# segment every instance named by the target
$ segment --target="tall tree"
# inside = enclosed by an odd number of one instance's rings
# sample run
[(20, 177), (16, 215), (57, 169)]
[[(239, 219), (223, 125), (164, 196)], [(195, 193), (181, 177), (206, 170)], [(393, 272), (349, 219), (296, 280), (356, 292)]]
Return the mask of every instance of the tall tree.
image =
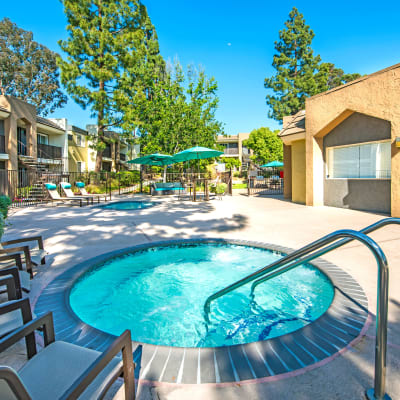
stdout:
[(251, 132), (248, 139), (243, 142), (243, 145), (252, 150), (253, 150), (253, 155), (249, 156), (255, 163), (260, 164), (264, 164), (275, 160), (279, 161), (283, 161), (283, 146), (282, 142), (278, 136), (279, 130), (272, 131), (267, 127), (263, 127), (256, 129)]
[(20, 28), (8, 18), (4, 18), (0, 23), (0, 93), (4, 95), (12, 95), (35, 105), (38, 113), (44, 116), (58, 108), (62, 107), (66, 103), (67, 99), (60, 88), (59, 79), (59, 71), (56, 63), (57, 55), (46, 47), (34, 41), (32, 32), (26, 31)]
[(289, 18), (285, 23), (285, 28), (279, 32), (279, 41), (275, 42), (275, 49), (277, 53), (274, 55), (272, 64), (276, 71), (275, 75), (264, 80), (264, 87), (273, 91), (265, 97), (267, 104), (270, 108), (269, 117), (281, 121), (285, 115), (292, 115), (305, 107), (306, 98), (337, 86), (359, 77), (359, 74), (344, 74), (343, 70), (336, 68), (332, 63), (322, 63), (320, 55), (315, 55), (311, 46), (315, 34), (306, 23), (303, 15), (294, 7), (289, 14)]
[(217, 135), (223, 132), (222, 124), (214, 117), (218, 106), (217, 84), (214, 78), (208, 78), (203, 71), (197, 71), (193, 66), (189, 67), (186, 75), (179, 63), (175, 63), (174, 66), (170, 66), (162, 79), (158, 80), (152, 87), (152, 101), (145, 102), (142, 109), (141, 148), (144, 153), (160, 152), (172, 154), (196, 145), (208, 147), (215, 147)]
[(67, 29), (69, 36), (67, 40), (59, 42), (61, 48), (67, 55), (66, 60), (58, 59), (61, 70), (61, 80), (67, 91), (78, 104), (85, 108), (89, 107), (93, 117), (97, 117), (97, 133), (89, 135), (97, 152), (95, 171), (101, 170), (103, 151), (110, 140), (106, 135), (106, 131), (120, 129), (121, 135), (130, 137), (132, 130), (136, 125), (135, 114), (128, 111), (135, 106), (136, 94), (134, 90), (140, 72), (158, 50), (157, 36), (144, 6), (139, 0), (62, 0), (68, 23)]

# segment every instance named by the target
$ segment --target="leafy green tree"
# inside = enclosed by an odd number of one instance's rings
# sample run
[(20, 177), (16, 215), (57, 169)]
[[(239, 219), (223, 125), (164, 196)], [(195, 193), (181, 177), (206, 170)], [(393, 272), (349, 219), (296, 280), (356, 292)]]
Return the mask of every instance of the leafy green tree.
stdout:
[(217, 160), (223, 163), (225, 163), (225, 168), (228, 170), (235, 167), (239, 168), (241, 165), (241, 163), (239, 159), (234, 157), (222, 157)]
[(20, 28), (8, 18), (4, 18), (0, 23), (0, 91), (2, 95), (11, 95), (35, 105), (38, 113), (44, 116), (58, 108), (66, 104), (67, 98), (60, 89), (59, 80), (59, 72), (56, 61), (58, 55), (46, 47), (34, 41), (32, 32), (26, 31)]
[(142, 153), (147, 154), (158, 152), (172, 154), (194, 146), (215, 147), (217, 136), (223, 131), (221, 123), (216, 120), (215, 113), (218, 106), (217, 84), (214, 78), (208, 78), (203, 71), (196, 71), (194, 67), (189, 67), (186, 75), (178, 62), (172, 67), (168, 68), (163, 78), (155, 82), (152, 88), (152, 100), (143, 102), (143, 108), (140, 112), (142, 121), (140, 142)]
[[(90, 138), (97, 152), (95, 171), (101, 170), (103, 151), (110, 140), (106, 136), (106, 131), (119, 129), (122, 136), (131, 138), (133, 129), (138, 125), (137, 116), (134, 110), (140, 95), (137, 81), (149, 75), (143, 72), (154, 60), (155, 55), (159, 57), (157, 35), (144, 6), (139, 0), (62, 0), (68, 23), (67, 29), (69, 36), (67, 40), (59, 42), (61, 48), (67, 55), (66, 60), (58, 59), (61, 70), (61, 80), (67, 91), (78, 104), (85, 108), (90, 108), (93, 117), (97, 117), (97, 132), (91, 134)], [(141, 87), (146, 92), (146, 83), (142, 81)]]
[(292, 115), (304, 108), (306, 98), (317, 94), (352, 80), (359, 77), (359, 74), (344, 74), (343, 70), (336, 68), (332, 63), (322, 63), (320, 56), (314, 54), (311, 44), (315, 34), (306, 23), (303, 15), (294, 7), (289, 14), (289, 18), (285, 23), (285, 28), (279, 32), (279, 41), (275, 42), (276, 53), (273, 58), (273, 67), (277, 70), (275, 75), (264, 80), (264, 87), (273, 91), (266, 96), (266, 102), (270, 108), (269, 117), (281, 121), (285, 115)]
[(249, 157), (257, 164), (264, 164), (275, 160), (279, 161), (283, 161), (283, 146), (282, 142), (278, 136), (279, 130), (272, 131), (266, 127), (263, 127), (256, 129), (251, 132), (248, 139), (243, 142), (243, 146), (253, 150), (253, 154)]

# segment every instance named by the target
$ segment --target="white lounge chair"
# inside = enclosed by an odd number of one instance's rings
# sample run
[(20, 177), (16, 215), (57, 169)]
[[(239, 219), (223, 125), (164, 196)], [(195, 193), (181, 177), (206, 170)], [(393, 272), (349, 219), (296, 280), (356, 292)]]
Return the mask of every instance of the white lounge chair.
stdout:
[(100, 199), (104, 198), (104, 201), (107, 201), (107, 194), (91, 194), (87, 192), (84, 182), (76, 182), (75, 184), (76, 186), (79, 190), (80, 194), (86, 197), (91, 197), (99, 199), (100, 202)]
[[(89, 203), (93, 204), (93, 197), (89, 196), (78, 196), (73, 193), (71, 189), (71, 184), (68, 182), (62, 182), (61, 181), (60, 186), (62, 189), (67, 198), (73, 199), (80, 198), (85, 200)], [(99, 198), (98, 201), (99, 203)]]
[[(57, 190), (57, 186), (55, 184), (51, 183), (45, 183), (45, 188), (46, 188), (49, 195), (51, 201), (54, 203), (71, 204), (71, 205), (78, 204), (81, 208), (83, 204), (83, 199), (81, 198), (75, 198), (61, 197), (58, 192)], [(87, 204), (89, 204), (89, 202), (87, 199)]]

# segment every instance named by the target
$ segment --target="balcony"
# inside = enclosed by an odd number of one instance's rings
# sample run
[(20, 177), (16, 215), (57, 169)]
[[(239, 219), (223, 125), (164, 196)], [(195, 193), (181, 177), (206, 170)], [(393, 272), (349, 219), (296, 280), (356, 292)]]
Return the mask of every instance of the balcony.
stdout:
[(239, 151), (238, 148), (225, 148), (224, 150), (224, 154), (229, 155), (239, 155)]
[(126, 154), (122, 153), (120, 153), (120, 160), (124, 162), (127, 160)]
[(57, 160), (61, 160), (62, 158), (62, 149), (61, 147), (43, 144), (38, 144), (37, 147), (37, 153), (38, 158), (45, 159)]
[(102, 157), (103, 156), (105, 158), (111, 158), (111, 146), (108, 145), (103, 151)]
[(5, 138), (5, 136), (4, 135), (0, 135), (0, 153), (6, 153)]

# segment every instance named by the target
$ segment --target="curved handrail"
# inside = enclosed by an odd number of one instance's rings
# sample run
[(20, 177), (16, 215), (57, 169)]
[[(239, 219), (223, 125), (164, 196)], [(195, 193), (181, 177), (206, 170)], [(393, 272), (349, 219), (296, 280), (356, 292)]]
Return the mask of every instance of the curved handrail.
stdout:
[[(375, 399), (390, 399), (385, 393), (386, 363), (387, 341), (388, 298), (389, 269), (386, 257), (382, 250), (375, 241), (363, 233), (350, 230), (343, 230), (332, 233), (338, 237), (344, 237), (359, 241), (368, 247), (373, 254), (376, 260), (378, 268), (377, 308), (376, 317), (376, 333), (375, 356), (375, 375), (374, 388), (367, 391), (368, 398)], [(293, 265), (287, 265), (277, 270), (270, 271), (266, 276), (262, 278), (265, 281), (273, 278), (301, 264), (298, 262), (294, 262)]]
[[(322, 249), (316, 251), (298, 260), (294, 261), (287, 266), (288, 268), (281, 272), (273, 276), (276, 276), (301, 264), (303, 264), (313, 260), (354, 240), (350, 238), (345, 238), (338, 242), (330, 245)], [(361, 233), (366, 234), (370, 233), (387, 225), (394, 224), (400, 225), (400, 218), (386, 218), (359, 231)], [(266, 275), (260, 278), (253, 282), (250, 291), (250, 297), (253, 298), (255, 289), (259, 284), (264, 282), (270, 278), (267, 278), (270, 270), (266, 271)], [(279, 271), (284, 268), (275, 267), (275, 268), (271, 269), (275, 271), (277, 269)]]
[[(204, 303), (204, 314), (206, 323), (209, 323), (209, 316), (211, 308), (211, 302), (224, 295), (244, 285), (261, 277), (268, 272), (283, 266), (292, 261), (309, 253), (319, 249), (323, 246), (336, 241), (337, 237), (330, 239), (335, 232), (334, 232), (319, 239), (299, 249), (276, 261), (228, 286), (209, 296)], [(400, 218), (391, 218), (393, 217), (383, 219), (359, 231), (360, 233), (367, 234), (372, 232), (384, 226), (391, 224), (400, 224)], [(311, 260), (346, 244), (355, 239), (351, 238), (346, 238), (329, 245), (326, 249), (322, 249), (315, 253), (314, 252), (315, 257), (304, 258), (301, 263)], [(252, 287), (252, 293), (254, 290), (253, 285)]]

